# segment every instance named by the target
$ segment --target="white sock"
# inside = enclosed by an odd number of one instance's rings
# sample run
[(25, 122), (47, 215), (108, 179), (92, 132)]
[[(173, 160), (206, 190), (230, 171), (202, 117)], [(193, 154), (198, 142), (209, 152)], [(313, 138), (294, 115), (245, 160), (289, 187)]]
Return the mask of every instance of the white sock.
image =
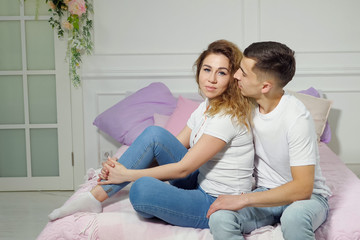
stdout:
[(96, 199), (95, 198), (90, 192), (86, 192), (85, 193), (81, 193), (78, 197), (71, 202), (59, 208), (52, 211), (48, 216), (50, 220), (53, 220), (67, 216), (77, 212), (89, 212), (98, 213), (102, 212), (102, 206), (101, 202)]

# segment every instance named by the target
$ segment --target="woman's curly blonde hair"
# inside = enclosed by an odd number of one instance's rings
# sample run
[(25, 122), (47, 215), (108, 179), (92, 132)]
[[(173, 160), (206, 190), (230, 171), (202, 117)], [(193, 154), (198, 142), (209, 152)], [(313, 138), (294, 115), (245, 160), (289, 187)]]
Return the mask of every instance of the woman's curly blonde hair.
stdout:
[(199, 87), (200, 94), (202, 94), (200, 90), (199, 81), (199, 77), (203, 62), (206, 57), (211, 54), (221, 54), (228, 58), (229, 60), (230, 75), (231, 77), (228, 88), (224, 93), (219, 96), (214, 98), (209, 101), (211, 107), (207, 110), (207, 114), (211, 116), (219, 113), (229, 115), (234, 119), (236, 119), (238, 123), (243, 124), (248, 128), (251, 121), (251, 114), (253, 105), (251, 99), (242, 95), (237, 83), (233, 76), (240, 67), (240, 62), (242, 58), (242, 53), (237, 46), (233, 43), (226, 40), (219, 40), (210, 44), (206, 50), (202, 52), (194, 64), (194, 68), (196, 69), (196, 81)]

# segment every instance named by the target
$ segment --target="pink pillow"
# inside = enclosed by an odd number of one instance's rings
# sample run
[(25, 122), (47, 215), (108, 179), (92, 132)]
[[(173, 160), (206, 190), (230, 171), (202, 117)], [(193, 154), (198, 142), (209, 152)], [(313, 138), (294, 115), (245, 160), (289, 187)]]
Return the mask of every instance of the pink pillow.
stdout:
[(165, 126), (166, 129), (174, 135), (177, 136), (186, 125), (189, 118), (194, 110), (199, 106), (200, 102), (193, 101), (182, 97), (183, 96), (179, 96), (177, 103), (177, 105), (174, 111), (167, 122)]
[(168, 121), (170, 117), (171, 116), (166, 115), (162, 115), (162, 114), (155, 113), (153, 117), (154, 119), (154, 124), (155, 126), (159, 126), (165, 128), (165, 126)]
[(118, 160), (122, 155), (122, 154), (130, 147), (126, 145), (122, 145), (113, 156), (114, 158), (115, 156)]

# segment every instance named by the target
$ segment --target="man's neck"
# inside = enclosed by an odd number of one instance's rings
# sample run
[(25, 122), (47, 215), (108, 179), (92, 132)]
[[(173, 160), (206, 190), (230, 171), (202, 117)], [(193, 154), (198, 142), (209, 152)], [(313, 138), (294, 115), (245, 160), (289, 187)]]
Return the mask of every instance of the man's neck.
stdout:
[(284, 93), (283, 89), (281, 92), (265, 94), (260, 98), (256, 100), (259, 106), (259, 109), (260, 113), (265, 114), (267, 114), (274, 110), (279, 103)]

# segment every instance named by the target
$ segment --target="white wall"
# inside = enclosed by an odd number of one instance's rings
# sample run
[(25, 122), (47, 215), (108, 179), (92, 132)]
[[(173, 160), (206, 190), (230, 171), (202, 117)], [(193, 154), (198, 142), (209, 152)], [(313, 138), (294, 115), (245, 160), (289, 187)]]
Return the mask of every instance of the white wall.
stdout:
[(347, 164), (358, 171), (360, 164), (360, 150), (357, 146), (357, 138), (360, 134), (360, 128), (355, 126), (360, 117), (356, 103), (360, 101), (360, 29), (359, 0), (304, 0), (300, 1), (278, 0), (185, 0), (181, 1), (169, 0), (94, 0), (95, 19), (95, 54), (87, 58), (83, 66), (83, 77), (85, 152), (87, 167), (96, 167), (99, 161), (100, 152), (106, 150), (115, 151), (119, 145), (96, 130), (92, 123), (96, 115), (122, 98), (126, 91), (134, 91), (154, 81), (164, 81), (174, 92), (196, 92), (196, 86), (193, 79), (192, 66), (198, 54), (212, 41), (223, 38), (234, 42), (242, 49), (256, 41), (271, 40), (283, 42), (296, 51), (297, 71), (294, 79), (287, 88), (294, 90), (301, 90), (312, 86), (321, 90), (327, 98), (333, 100), (333, 107), (329, 117), (333, 138), (329, 145), (341, 158)]

